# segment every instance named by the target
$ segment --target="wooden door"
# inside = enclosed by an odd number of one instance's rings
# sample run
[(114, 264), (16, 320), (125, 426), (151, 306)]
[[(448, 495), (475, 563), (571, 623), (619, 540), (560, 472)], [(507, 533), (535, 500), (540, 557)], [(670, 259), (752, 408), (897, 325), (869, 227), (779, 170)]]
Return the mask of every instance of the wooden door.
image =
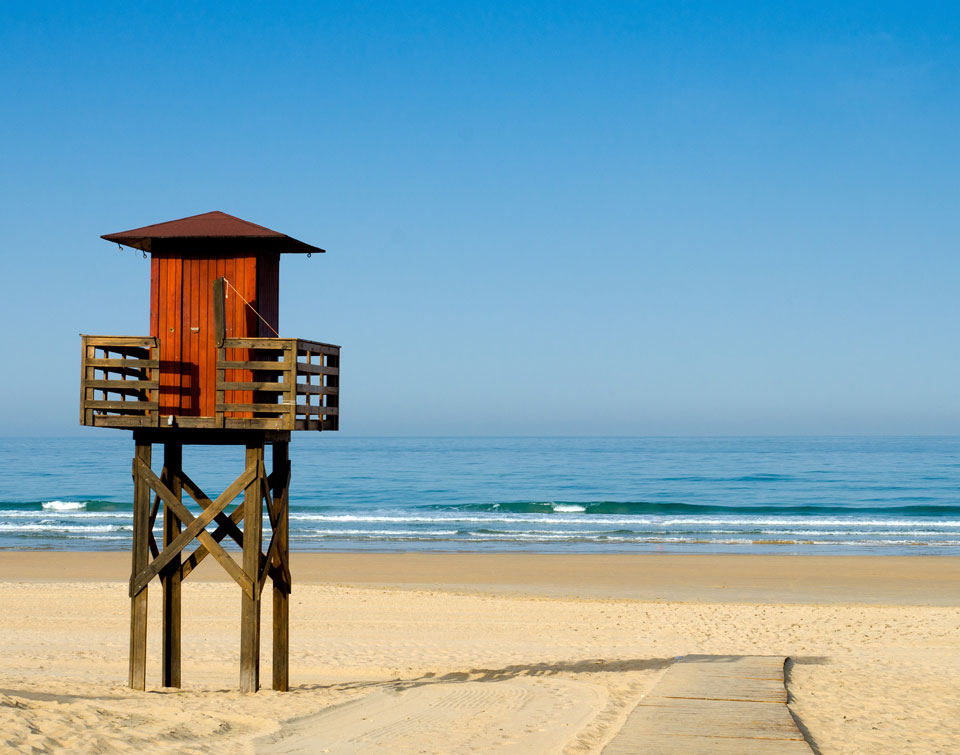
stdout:
[[(255, 304), (257, 300), (257, 268), (255, 255), (247, 255), (232, 257), (155, 253), (152, 261), (151, 302), (151, 333), (160, 341), (160, 377), (159, 402), (161, 415), (214, 417), (215, 413), (216, 351), (213, 328), (213, 280), (219, 276), (228, 279), (225, 313), (226, 337), (249, 337), (259, 335), (256, 314), (243, 300)], [(248, 349), (230, 349), (227, 354), (227, 359), (241, 361), (249, 359)], [(244, 371), (235, 370), (226, 376), (230, 380), (252, 380)], [(252, 399), (243, 392), (230, 400), (248, 404)]]

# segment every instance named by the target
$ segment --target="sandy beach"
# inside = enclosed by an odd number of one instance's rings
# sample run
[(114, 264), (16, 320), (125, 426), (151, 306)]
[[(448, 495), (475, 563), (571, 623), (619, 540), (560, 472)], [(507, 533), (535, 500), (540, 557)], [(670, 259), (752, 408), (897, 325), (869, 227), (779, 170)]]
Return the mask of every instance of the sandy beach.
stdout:
[[(182, 752), (422, 752), (598, 753), (615, 736), (632, 709), (679, 655), (786, 654), (789, 707), (816, 752), (829, 753), (947, 753), (960, 751), (960, 725), (956, 720), (960, 683), (960, 559), (896, 557), (472, 554), (293, 554), (290, 693), (238, 694), (239, 591), (214, 568), (199, 569), (184, 587), (184, 688), (159, 689), (159, 588), (151, 586), (148, 691), (137, 694), (125, 688), (129, 602), (126, 595), (127, 553), (0, 552), (0, 748), (21, 752), (177, 751)], [(263, 610), (263, 684), (270, 685), (270, 610)]]

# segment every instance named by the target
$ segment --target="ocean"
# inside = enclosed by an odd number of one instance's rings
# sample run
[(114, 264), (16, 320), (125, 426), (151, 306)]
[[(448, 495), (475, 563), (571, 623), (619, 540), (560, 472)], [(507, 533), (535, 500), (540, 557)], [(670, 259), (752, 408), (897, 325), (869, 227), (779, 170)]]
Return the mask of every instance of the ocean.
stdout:
[[(293, 550), (777, 553), (804, 554), (960, 555), (960, 437), (588, 438), (371, 438), (297, 433), (291, 445), (293, 468), (290, 515), (290, 543)], [(133, 446), (130, 434), (101, 431), (82, 438), (0, 438), (0, 549), (128, 550), (132, 521), (130, 466)], [(213, 498), (243, 470), (241, 448), (192, 447), (185, 451), (185, 471)], [(162, 448), (154, 447), (154, 469), (162, 467)]]

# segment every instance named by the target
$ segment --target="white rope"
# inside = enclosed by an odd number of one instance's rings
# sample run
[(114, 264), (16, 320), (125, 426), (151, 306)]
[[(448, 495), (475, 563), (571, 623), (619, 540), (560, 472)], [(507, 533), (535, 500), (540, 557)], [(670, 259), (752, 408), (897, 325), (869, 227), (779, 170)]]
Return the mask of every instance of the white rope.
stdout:
[(230, 289), (234, 290), (237, 295), (258, 317), (279, 339), (280, 337), (279, 333), (263, 317), (242, 295), (229, 281), (225, 276), (223, 279)]

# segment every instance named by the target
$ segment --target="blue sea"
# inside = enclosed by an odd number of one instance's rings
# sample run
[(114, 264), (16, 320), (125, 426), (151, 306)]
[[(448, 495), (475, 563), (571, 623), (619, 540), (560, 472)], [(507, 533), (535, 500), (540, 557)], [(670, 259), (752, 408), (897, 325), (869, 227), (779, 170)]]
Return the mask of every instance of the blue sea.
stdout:
[[(290, 518), (292, 550), (620, 552), (665, 552), (960, 555), (960, 437), (880, 438), (364, 438), (296, 433), (291, 448), (293, 467)], [(129, 548), (132, 520), (130, 467), (133, 445), (130, 434), (101, 431), (85, 437), (60, 439), (0, 439), (0, 549), (121, 550)], [(242, 448), (190, 447), (185, 450), (185, 471), (213, 498), (243, 470)], [(162, 467), (162, 448), (154, 447), (154, 469)]]

